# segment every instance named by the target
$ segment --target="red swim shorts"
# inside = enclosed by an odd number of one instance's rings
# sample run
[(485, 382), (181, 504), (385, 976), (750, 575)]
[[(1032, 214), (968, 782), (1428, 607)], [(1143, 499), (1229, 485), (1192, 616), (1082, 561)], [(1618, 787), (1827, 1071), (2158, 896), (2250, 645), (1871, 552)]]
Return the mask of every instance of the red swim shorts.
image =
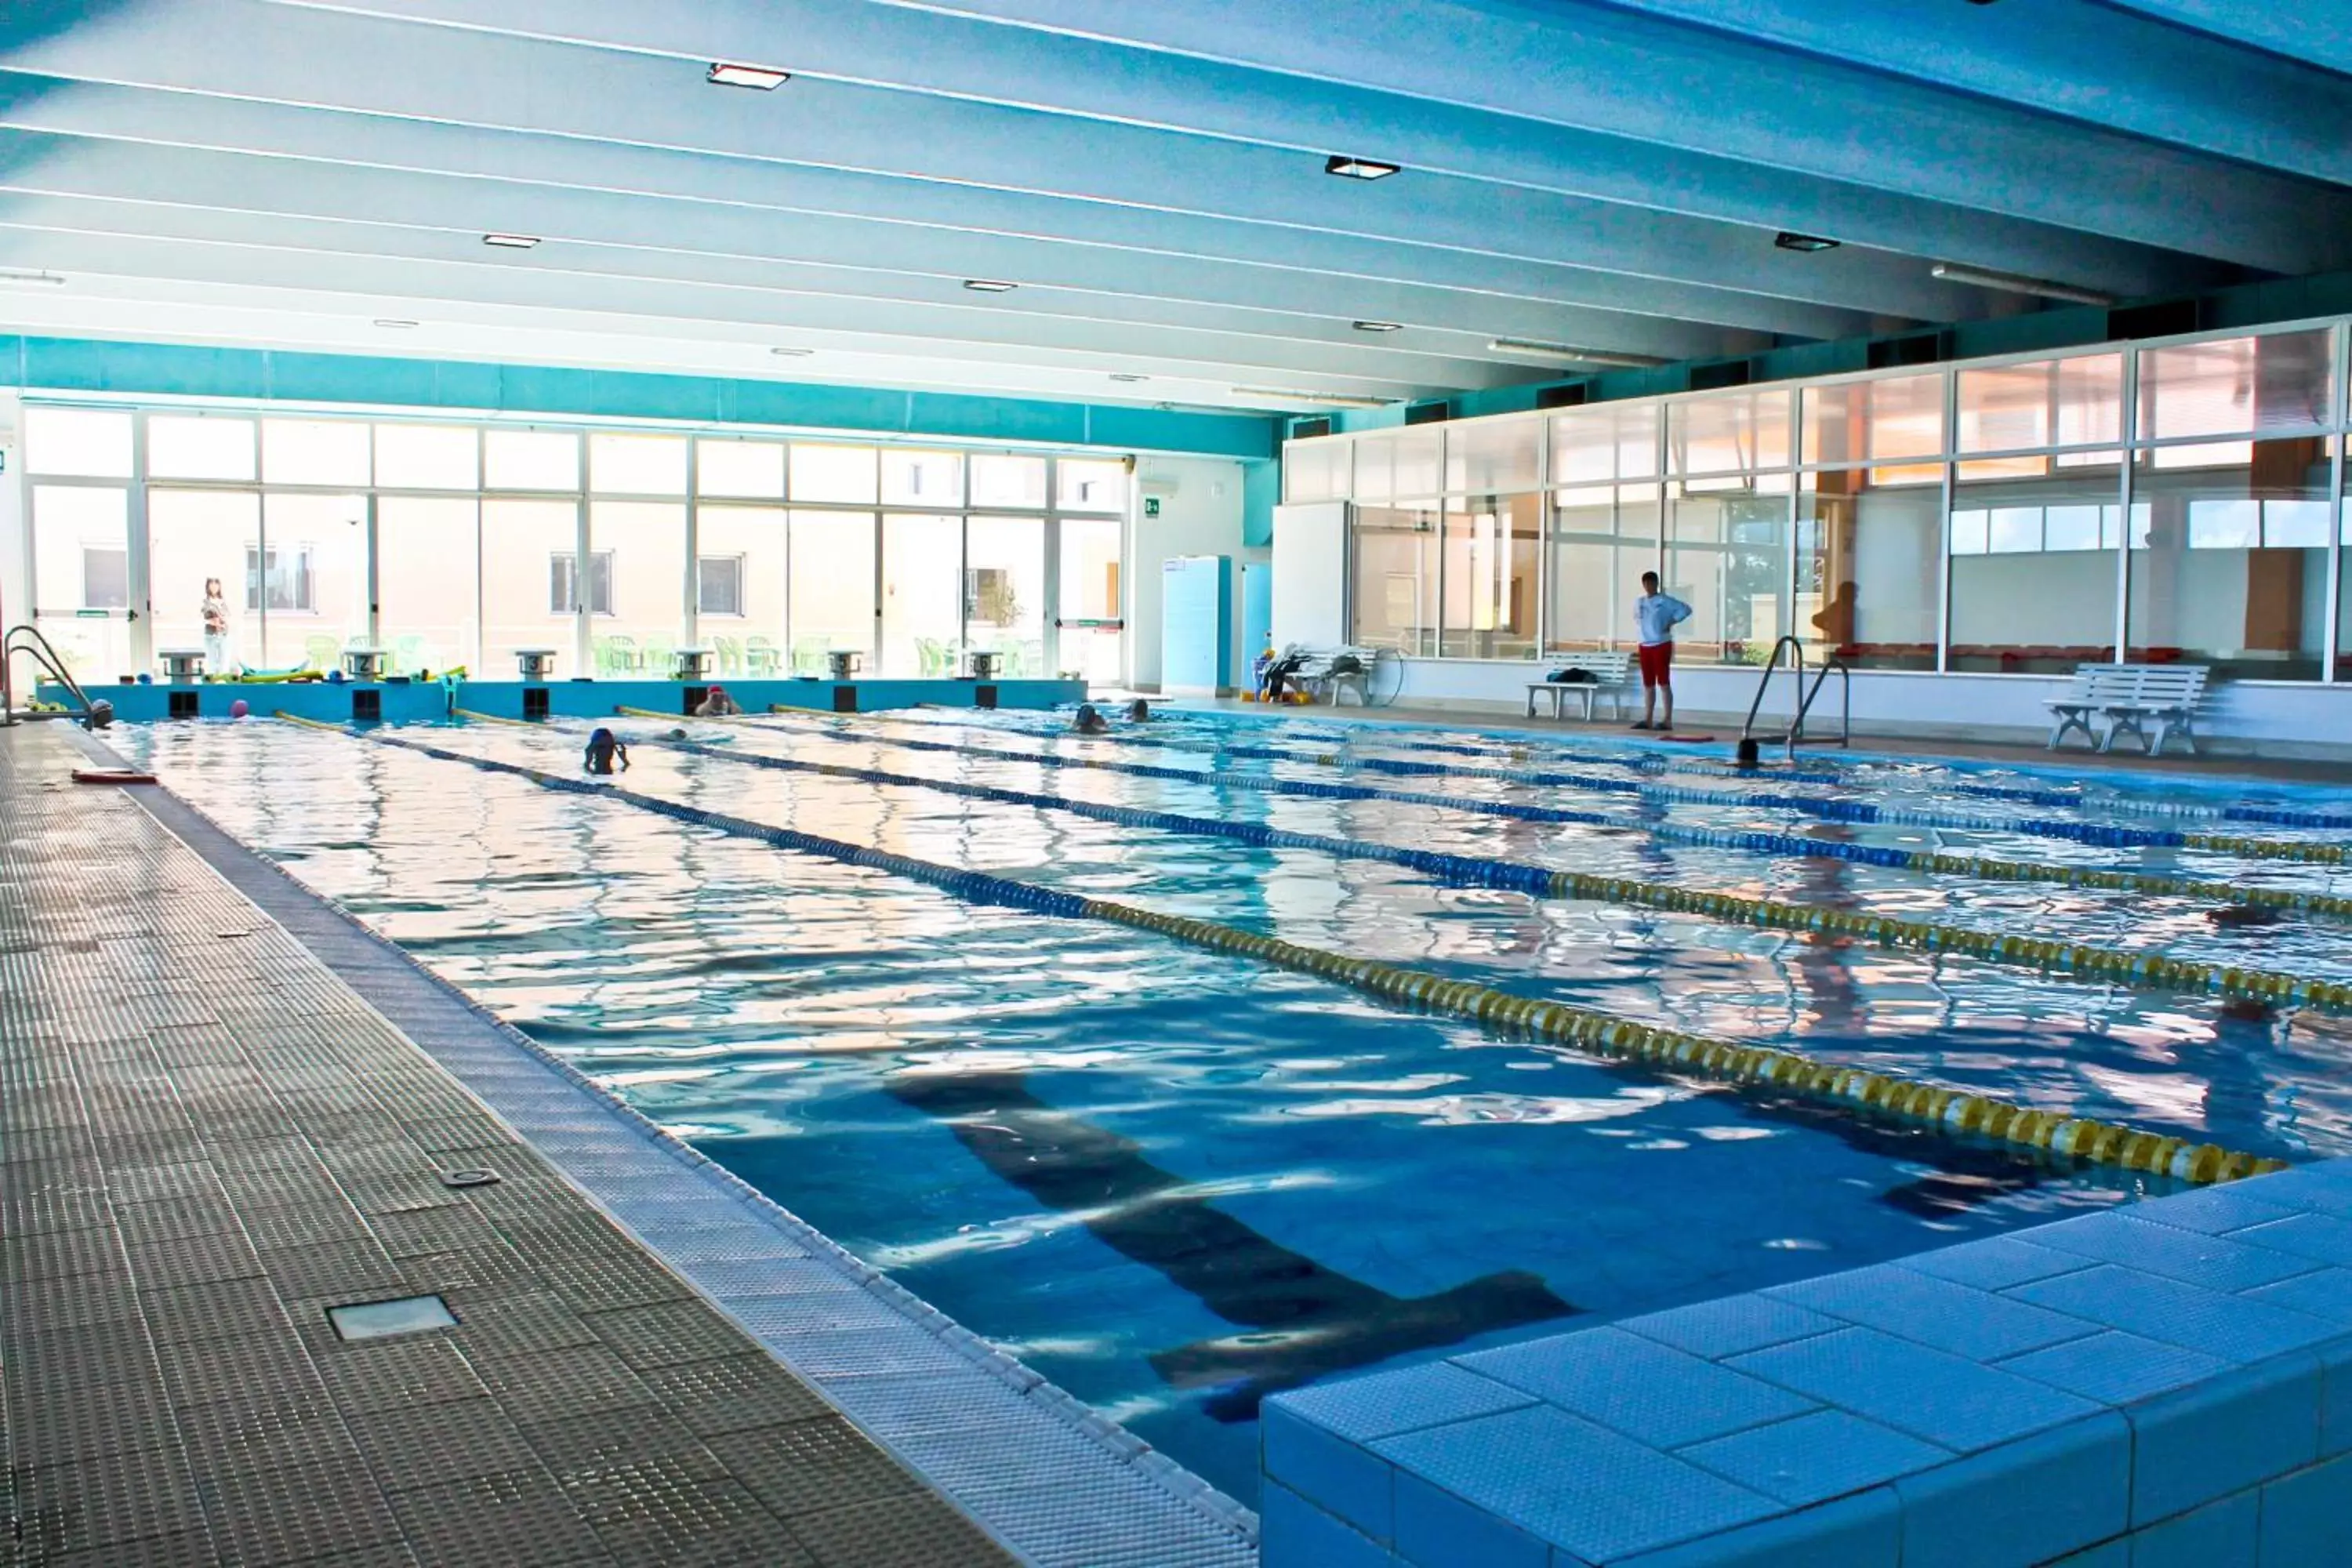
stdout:
[(1638, 648), (1639, 668), (1644, 686), (1665, 686), (1671, 684), (1671, 672), (1675, 646), (1672, 640), (1655, 644), (1640, 645)]

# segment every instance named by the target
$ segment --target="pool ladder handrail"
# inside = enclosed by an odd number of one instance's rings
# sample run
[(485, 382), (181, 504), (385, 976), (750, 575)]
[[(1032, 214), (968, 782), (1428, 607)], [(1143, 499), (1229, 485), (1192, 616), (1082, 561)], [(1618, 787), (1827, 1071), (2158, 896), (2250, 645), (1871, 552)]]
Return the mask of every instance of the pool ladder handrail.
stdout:
[(30, 623), (21, 623), (0, 636), (0, 692), (5, 692), (5, 701), (0, 701), (0, 724), (15, 725), (23, 716), (14, 708), (13, 661), (19, 653), (27, 655), (79, 704), (86, 728), (92, 711), (91, 700), (68, 670), (64, 660), (43, 633)]
[[(1841, 731), (1829, 743), (1851, 747), (1851, 667), (1833, 652), (1820, 667), (1809, 689), (1805, 681), (1805, 660), (1802, 643), (1795, 636), (1782, 636), (1777, 640), (1766, 664), (1742, 728), (1741, 739), (1766, 742), (1785, 741), (1787, 758), (1793, 763), (1800, 742), (1804, 739), (1803, 724), (1830, 674), (1834, 670), (1841, 678), (1842, 704)], [(1773, 677), (1780, 666), (1782, 649), (1789, 650), (1799, 699), (1791, 723), (1785, 734), (1756, 735), (1756, 720)]]

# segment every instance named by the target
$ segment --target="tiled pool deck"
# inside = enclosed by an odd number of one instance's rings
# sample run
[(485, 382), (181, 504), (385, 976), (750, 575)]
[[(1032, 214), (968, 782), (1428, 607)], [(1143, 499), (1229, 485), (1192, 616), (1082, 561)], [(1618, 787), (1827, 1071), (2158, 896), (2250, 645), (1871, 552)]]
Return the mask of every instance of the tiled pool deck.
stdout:
[[(1174, 1564), (1244, 1568), (1255, 1559), (1250, 1516), (894, 1288), (692, 1152), (661, 1135), (162, 793), (68, 784), (86, 742), (49, 724), (0, 731), (0, 1564), (743, 1563), (810, 1565)], [(421, 1294), (442, 1297), (457, 1325), (412, 1336), (345, 1342), (328, 1323), (329, 1306)], [(471, 1167), (496, 1173), (494, 1184), (452, 1187), (444, 1177)]]

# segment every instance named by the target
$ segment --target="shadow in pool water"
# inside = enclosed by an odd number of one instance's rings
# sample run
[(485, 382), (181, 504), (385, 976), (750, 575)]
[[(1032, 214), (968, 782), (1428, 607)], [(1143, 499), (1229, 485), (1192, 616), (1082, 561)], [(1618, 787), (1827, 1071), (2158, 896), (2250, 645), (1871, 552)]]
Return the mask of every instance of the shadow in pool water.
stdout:
[(1329, 1269), (1213, 1207), (1176, 1176), (1144, 1159), (1139, 1145), (1036, 1100), (1019, 1073), (898, 1074), (887, 1086), (899, 1101), (949, 1123), (959, 1141), (994, 1173), (1054, 1210), (1078, 1213), (1088, 1232), (1120, 1254), (1161, 1273), (1219, 1316), (1249, 1331), (1154, 1352), (1150, 1363), (1172, 1387), (1217, 1389), (1202, 1407), (1221, 1422), (1253, 1419), (1264, 1396), (1342, 1371), (1579, 1311), (1528, 1272), (1511, 1270), (1490, 1274), (1431, 1296), (1403, 1299)]

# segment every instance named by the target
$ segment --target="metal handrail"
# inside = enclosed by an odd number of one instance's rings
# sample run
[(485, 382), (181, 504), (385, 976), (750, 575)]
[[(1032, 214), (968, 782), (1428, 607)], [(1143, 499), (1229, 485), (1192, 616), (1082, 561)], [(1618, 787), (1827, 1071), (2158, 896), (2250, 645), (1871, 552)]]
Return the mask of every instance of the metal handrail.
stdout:
[[(1780, 667), (1780, 654), (1784, 647), (1790, 650), (1792, 658), (1791, 668), (1796, 677), (1801, 712), (1803, 704), (1804, 684), (1804, 656), (1801, 643), (1794, 636), (1782, 636), (1775, 643), (1763, 671), (1741, 731), (1743, 741), (1752, 737), (1757, 717), (1769, 689), (1771, 679)], [(1792, 726), (1791, 734), (1792, 751), (1794, 731)]]
[(1842, 728), (1833, 743), (1843, 747), (1851, 747), (1851, 668), (1841, 657), (1832, 653), (1819, 668), (1811, 687), (1802, 697), (1790, 729), (1789, 743), (1790, 755), (1793, 761), (1796, 745), (1802, 736), (1804, 721), (1830, 674), (1834, 671), (1840, 675), (1842, 685)]
[[(18, 653), (27, 654), (79, 703), (86, 722), (93, 709), (89, 698), (67, 669), (65, 662), (45, 635), (30, 623), (22, 623), (0, 635), (0, 665), (8, 665)], [(5, 717), (12, 724), (16, 718), (12, 707)], [(17, 640), (20, 635), (30, 641), (22, 643)]]

